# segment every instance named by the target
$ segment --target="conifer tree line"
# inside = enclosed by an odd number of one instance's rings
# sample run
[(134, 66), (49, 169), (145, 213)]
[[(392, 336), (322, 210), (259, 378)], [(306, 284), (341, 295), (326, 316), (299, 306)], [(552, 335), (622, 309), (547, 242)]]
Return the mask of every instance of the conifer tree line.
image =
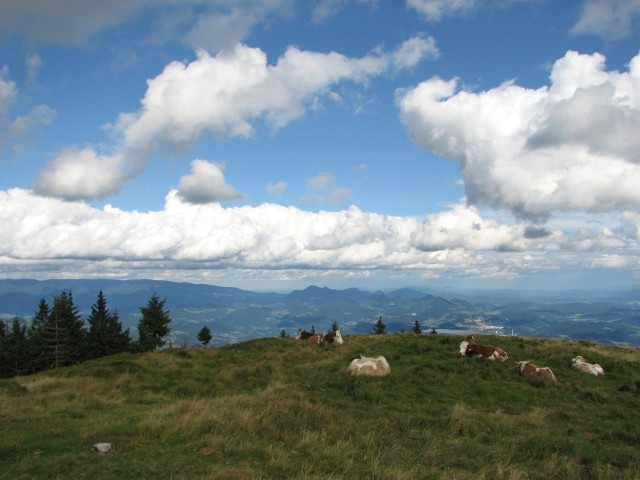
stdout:
[(98, 293), (97, 299), (86, 322), (82, 319), (76, 306), (71, 292), (63, 291), (49, 304), (42, 298), (30, 325), (16, 317), (10, 322), (0, 320), (0, 377), (8, 377), (28, 374), (78, 363), (88, 360), (124, 352), (147, 352), (163, 346), (170, 331), (169, 324), (171, 320), (169, 311), (164, 310), (166, 299), (161, 299), (154, 293), (150, 298), (146, 306), (140, 308), (141, 316), (138, 326), (139, 338), (136, 342), (130, 338), (129, 329), (124, 331), (117, 312), (111, 312), (107, 306), (107, 301), (102, 291)]

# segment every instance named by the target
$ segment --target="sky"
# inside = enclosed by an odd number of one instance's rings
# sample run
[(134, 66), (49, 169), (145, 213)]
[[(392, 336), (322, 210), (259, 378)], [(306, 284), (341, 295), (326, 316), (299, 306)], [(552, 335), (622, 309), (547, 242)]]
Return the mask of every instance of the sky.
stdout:
[(313, 285), (364, 289), (447, 286), (463, 288), (564, 289), (626, 289), (640, 286), (640, 0), (113, 0), (107, 3), (78, 0), (0, 0), (0, 276), (4, 278), (144, 278), (212, 284), (254, 290), (290, 290)]

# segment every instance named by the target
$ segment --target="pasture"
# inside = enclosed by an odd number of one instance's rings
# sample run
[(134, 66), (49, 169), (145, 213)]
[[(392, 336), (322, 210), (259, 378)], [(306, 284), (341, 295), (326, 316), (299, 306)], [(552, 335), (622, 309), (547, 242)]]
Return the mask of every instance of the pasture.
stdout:
[[(510, 356), (506, 362), (457, 357), (461, 336), (403, 334), (344, 336), (344, 345), (315, 345), (284, 338), (263, 339), (212, 349), (172, 349), (142, 355), (122, 354), (36, 375), (0, 381), (0, 479), (65, 478), (266, 479), (633, 479), (640, 478), (640, 392), (634, 383), (639, 380), (640, 350), (579, 342), (476, 335), (476, 340), (503, 348)], [(392, 373), (383, 377), (350, 376), (345, 370), (352, 360), (361, 356), (385, 355)], [(521, 378), (514, 369), (520, 359), (550, 367), (558, 379), (558, 385), (543, 378)], [(600, 378), (571, 369), (571, 359), (578, 354), (601, 365), (607, 373)], [(110, 442), (113, 448), (103, 455), (92, 451), (92, 444)]]

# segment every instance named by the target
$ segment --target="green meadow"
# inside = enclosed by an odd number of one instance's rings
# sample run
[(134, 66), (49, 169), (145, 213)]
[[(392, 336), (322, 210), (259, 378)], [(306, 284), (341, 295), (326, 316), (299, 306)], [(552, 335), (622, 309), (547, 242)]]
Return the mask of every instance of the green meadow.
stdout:
[[(528, 338), (479, 336), (476, 341), (500, 346), (510, 354), (507, 362), (457, 358), (460, 336), (400, 334), (344, 336), (345, 344), (314, 346), (283, 338), (262, 339), (216, 348), (170, 349), (144, 354), (121, 354), (30, 376), (0, 380), (0, 479), (6, 479), (339, 479), (640, 479), (640, 390), (635, 386), (640, 377), (640, 350), (589, 343)], [(392, 368), (388, 377), (350, 377), (345, 371), (351, 360), (361, 355), (370, 356), (385, 355)], [(552, 368), (560, 383), (519, 377), (514, 369), (517, 360), (526, 360)], [(571, 370), (571, 358), (578, 355), (603, 366), (606, 376), (595, 377)], [(99, 442), (109, 442), (113, 448), (105, 454), (96, 453), (91, 446)]]

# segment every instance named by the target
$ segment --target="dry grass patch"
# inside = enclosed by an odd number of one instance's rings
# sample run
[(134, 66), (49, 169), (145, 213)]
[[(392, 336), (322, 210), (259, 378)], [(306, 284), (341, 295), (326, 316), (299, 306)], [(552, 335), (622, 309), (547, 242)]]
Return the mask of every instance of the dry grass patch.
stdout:
[(474, 435), (477, 434), (479, 427), (479, 422), (474, 418), (476, 415), (476, 411), (468, 407), (462, 403), (457, 403), (452, 407), (449, 419), (450, 431), (452, 434), (464, 436)]

